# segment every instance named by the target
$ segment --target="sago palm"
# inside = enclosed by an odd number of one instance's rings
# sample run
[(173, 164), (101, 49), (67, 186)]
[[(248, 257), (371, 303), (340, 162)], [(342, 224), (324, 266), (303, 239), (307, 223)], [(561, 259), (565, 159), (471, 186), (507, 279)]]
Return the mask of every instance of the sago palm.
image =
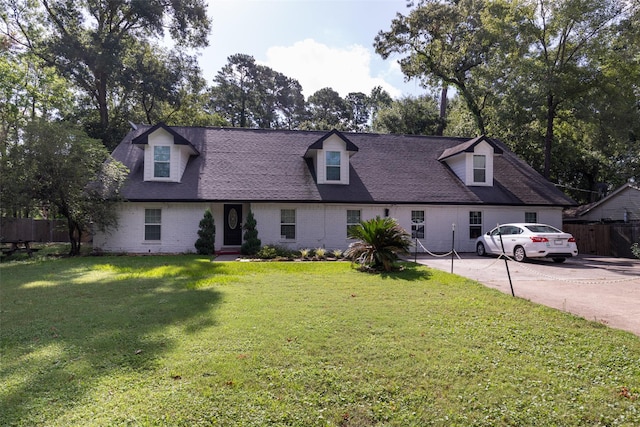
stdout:
[(369, 267), (378, 268), (382, 267), (386, 271), (391, 271), (394, 263), (398, 258), (398, 254), (408, 254), (412, 242), (410, 234), (398, 224), (396, 220), (388, 217), (383, 218), (377, 217), (370, 220), (364, 221), (350, 229), (348, 235), (349, 239), (356, 239), (356, 242), (351, 243), (344, 255), (353, 261)]

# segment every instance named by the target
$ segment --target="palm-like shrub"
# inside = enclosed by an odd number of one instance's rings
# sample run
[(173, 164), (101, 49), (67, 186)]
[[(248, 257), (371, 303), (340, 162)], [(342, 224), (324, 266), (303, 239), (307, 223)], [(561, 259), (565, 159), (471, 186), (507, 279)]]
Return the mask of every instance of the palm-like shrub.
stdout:
[(408, 254), (412, 243), (410, 234), (398, 224), (396, 220), (388, 217), (383, 218), (378, 217), (362, 222), (356, 226), (352, 227), (349, 232), (349, 238), (358, 240), (350, 244), (344, 254), (347, 258), (362, 265), (377, 269), (381, 268), (385, 271), (391, 271), (395, 262), (400, 254)]

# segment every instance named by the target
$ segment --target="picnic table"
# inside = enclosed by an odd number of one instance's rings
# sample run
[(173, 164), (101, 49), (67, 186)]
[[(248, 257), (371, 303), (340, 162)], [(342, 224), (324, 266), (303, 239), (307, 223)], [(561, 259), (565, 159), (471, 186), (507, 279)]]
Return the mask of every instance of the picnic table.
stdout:
[(39, 249), (31, 248), (30, 243), (32, 242), (28, 240), (19, 240), (2, 240), (1, 244), (9, 246), (2, 246), (1, 249), (2, 254), (7, 256), (12, 255), (17, 252), (26, 252), (31, 258), (33, 253)]

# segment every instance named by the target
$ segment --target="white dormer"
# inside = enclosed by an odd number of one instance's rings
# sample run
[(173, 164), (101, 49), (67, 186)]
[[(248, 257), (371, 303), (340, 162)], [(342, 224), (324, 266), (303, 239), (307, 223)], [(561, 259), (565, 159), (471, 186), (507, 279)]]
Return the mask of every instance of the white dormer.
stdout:
[(357, 147), (342, 134), (338, 130), (333, 130), (311, 145), (307, 150), (304, 157), (312, 160), (316, 176), (316, 180), (317, 184), (328, 184), (349, 185), (349, 163), (350, 157), (358, 151)]
[(167, 126), (161, 123), (153, 127), (139, 136), (133, 139), (132, 143), (141, 146), (144, 150), (144, 168), (143, 177), (144, 181), (175, 182), (180, 182), (188, 161), (191, 156), (199, 154), (193, 145), (181, 135), (171, 129)]
[(444, 151), (438, 160), (446, 162), (451, 169), (463, 182), (466, 186), (493, 186), (494, 155), (502, 154), (502, 150), (492, 141), (485, 136), (481, 136)]

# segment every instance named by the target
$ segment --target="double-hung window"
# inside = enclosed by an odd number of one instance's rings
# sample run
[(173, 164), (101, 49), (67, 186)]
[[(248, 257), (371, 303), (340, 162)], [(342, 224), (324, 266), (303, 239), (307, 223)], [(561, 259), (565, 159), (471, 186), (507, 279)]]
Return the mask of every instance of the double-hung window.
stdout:
[(157, 241), (161, 240), (161, 209), (145, 209), (145, 241)]
[(482, 211), (469, 211), (469, 233), (470, 239), (474, 239), (478, 237), (482, 234)]
[(171, 147), (167, 146), (154, 146), (154, 177), (159, 178), (170, 178), (170, 153)]
[(357, 226), (360, 224), (361, 220), (361, 211), (359, 210), (347, 210), (347, 237), (349, 237), (352, 228)]
[(473, 179), (474, 183), (486, 183), (486, 155), (473, 155)]
[(525, 223), (537, 223), (537, 212), (525, 212)]
[(337, 151), (326, 151), (326, 181), (340, 181), (341, 177), (341, 153)]
[(418, 239), (424, 238), (425, 234), (424, 233), (424, 224), (425, 220), (424, 211), (411, 211), (411, 228), (412, 238), (420, 238)]
[(295, 240), (296, 236), (296, 213), (295, 209), (281, 209), (281, 213), (280, 230), (281, 238), (285, 240)]

